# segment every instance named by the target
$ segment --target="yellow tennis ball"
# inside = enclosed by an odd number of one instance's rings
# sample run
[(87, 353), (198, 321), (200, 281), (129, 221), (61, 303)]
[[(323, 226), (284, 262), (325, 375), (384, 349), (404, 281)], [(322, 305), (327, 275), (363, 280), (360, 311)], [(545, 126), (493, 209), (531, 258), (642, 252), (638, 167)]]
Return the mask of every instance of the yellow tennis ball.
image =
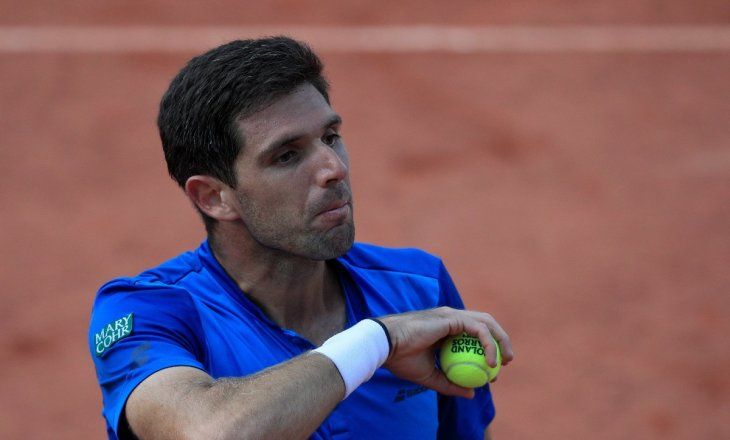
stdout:
[(480, 387), (493, 380), (498, 375), (501, 364), (501, 355), (498, 344), (494, 343), (497, 347), (497, 366), (492, 368), (487, 363), (484, 348), (477, 337), (468, 336), (465, 332), (460, 335), (449, 337), (442, 344), (440, 355), (441, 368), (451, 382), (466, 388), (475, 388)]

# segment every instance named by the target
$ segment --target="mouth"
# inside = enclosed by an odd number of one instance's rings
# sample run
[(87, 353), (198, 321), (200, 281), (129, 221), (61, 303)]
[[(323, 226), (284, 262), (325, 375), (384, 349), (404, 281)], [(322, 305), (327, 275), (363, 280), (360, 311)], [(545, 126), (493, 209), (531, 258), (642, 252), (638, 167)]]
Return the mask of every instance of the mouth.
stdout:
[(334, 202), (330, 204), (323, 210), (317, 214), (317, 217), (321, 217), (328, 220), (336, 221), (340, 221), (345, 219), (349, 213), (350, 209), (350, 200), (340, 200)]

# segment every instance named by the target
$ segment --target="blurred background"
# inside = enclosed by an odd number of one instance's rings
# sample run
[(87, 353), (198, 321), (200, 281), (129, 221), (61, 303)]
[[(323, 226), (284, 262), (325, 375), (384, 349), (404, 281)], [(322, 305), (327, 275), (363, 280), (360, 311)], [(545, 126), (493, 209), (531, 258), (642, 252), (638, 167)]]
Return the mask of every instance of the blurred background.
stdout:
[(71, 1), (0, 1), (0, 245), (4, 252), (0, 264), (0, 439), (102, 439), (101, 396), (86, 344), (87, 325), (95, 290), (111, 277), (134, 274), (196, 245), (205, 237), (198, 217), (167, 174), (155, 125), (158, 101), (173, 76), (191, 56), (231, 39), (282, 33), (310, 42), (325, 62), (335, 109), (344, 116), (344, 137), (350, 151), (359, 240), (391, 246), (418, 246), (443, 257), (469, 307), (492, 312), (510, 333), (518, 356), (493, 387), (498, 412), (493, 427), (494, 439), (730, 439), (730, 352), (727, 341), (730, 325), (730, 5), (722, 0), (510, 1), (273, 1), (269, 2)]

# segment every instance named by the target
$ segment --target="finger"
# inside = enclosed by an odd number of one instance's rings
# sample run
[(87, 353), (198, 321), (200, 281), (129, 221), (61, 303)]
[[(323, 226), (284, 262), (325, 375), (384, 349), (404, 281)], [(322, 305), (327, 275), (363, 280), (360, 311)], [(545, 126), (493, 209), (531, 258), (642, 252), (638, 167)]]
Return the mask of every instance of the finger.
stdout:
[(463, 322), (465, 331), (470, 335), (478, 338), (485, 350), (485, 355), (487, 362), (490, 367), (494, 367), (497, 365), (496, 356), (496, 343), (492, 336), (489, 328), (485, 322), (475, 319), (470, 316), (466, 316)]
[(490, 332), (499, 345), (502, 358), (502, 364), (507, 365), (514, 357), (514, 353), (510, 339), (508, 335), (497, 321), (489, 314), (481, 312), (470, 311), (472, 317), (486, 324), (490, 328)]
[(493, 368), (497, 366), (497, 343), (492, 336), (488, 329), (485, 332), (486, 335), (484, 337), (480, 337), (480, 341), (487, 340), (487, 342), (481, 342), (485, 350), (485, 356), (487, 360), (488, 365)]
[(474, 390), (472, 389), (459, 386), (449, 381), (440, 369), (434, 368), (432, 375), (422, 384), (425, 386), (443, 395), (462, 397), (470, 399), (474, 397)]
[(508, 335), (499, 324), (496, 320), (492, 319), (493, 323), (493, 327), (489, 327), (492, 329), (492, 335), (499, 344), (502, 357), (502, 364), (506, 365), (514, 359), (514, 354), (512, 346), (511, 341)]

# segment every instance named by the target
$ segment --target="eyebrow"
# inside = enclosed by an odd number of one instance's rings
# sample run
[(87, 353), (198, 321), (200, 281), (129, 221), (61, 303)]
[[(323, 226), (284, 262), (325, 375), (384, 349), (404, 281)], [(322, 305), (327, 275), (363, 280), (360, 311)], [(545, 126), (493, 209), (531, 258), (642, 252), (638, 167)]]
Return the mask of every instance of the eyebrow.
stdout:
[[(266, 157), (272, 153), (273, 151), (282, 146), (293, 142), (306, 135), (306, 133), (296, 133), (292, 134), (287, 134), (277, 139), (275, 139), (264, 148), (258, 156), (262, 158)], [(342, 123), (342, 118), (336, 114), (330, 117), (322, 126), (324, 128), (328, 128)]]

